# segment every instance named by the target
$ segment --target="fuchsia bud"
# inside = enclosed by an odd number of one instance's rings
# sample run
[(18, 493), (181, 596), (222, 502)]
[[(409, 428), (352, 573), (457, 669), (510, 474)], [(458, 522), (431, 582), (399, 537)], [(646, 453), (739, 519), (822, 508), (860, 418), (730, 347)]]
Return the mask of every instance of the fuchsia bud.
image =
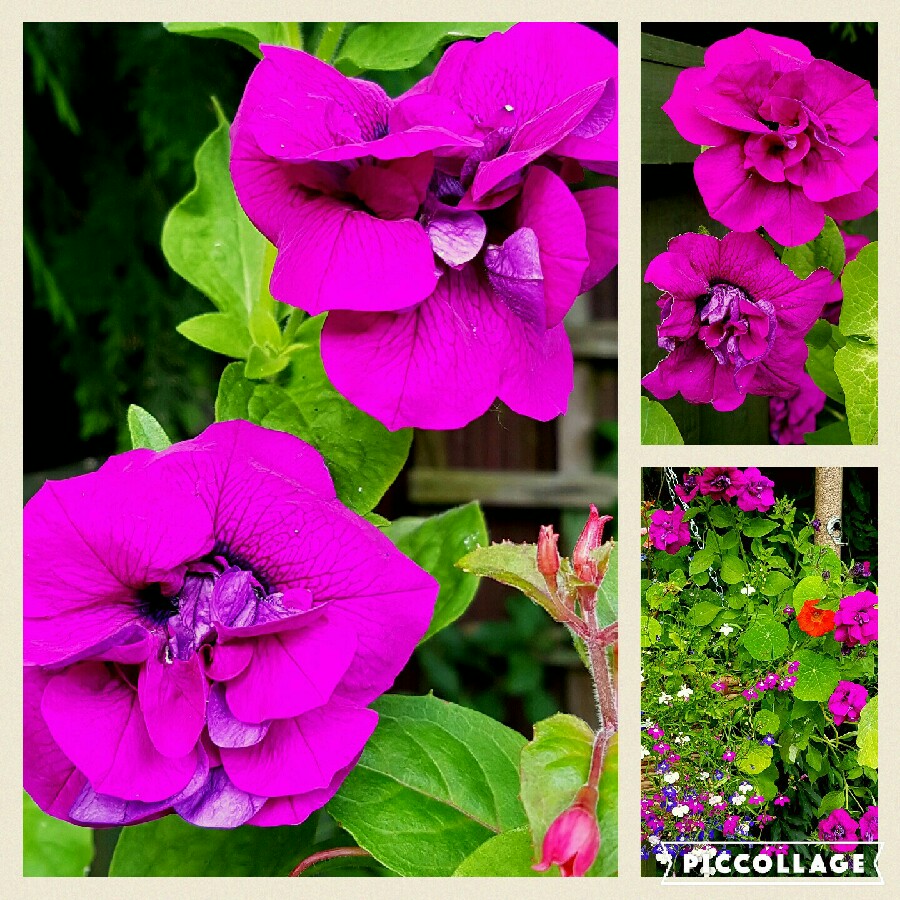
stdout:
[(557, 576), (560, 566), (560, 559), (557, 547), (559, 535), (555, 534), (552, 524), (547, 526), (541, 526), (537, 546), (537, 566), (538, 570), (544, 578), (550, 588), (551, 594), (555, 594), (557, 589)]
[(579, 790), (571, 806), (562, 812), (550, 825), (543, 840), (541, 861), (532, 867), (537, 872), (547, 871), (551, 865), (558, 864), (562, 877), (583, 877), (597, 857), (600, 846), (600, 833), (596, 815), (597, 790), (587, 785)]
[(606, 523), (611, 520), (612, 516), (599, 516), (596, 506), (591, 504), (589, 518), (575, 546), (572, 559), (575, 574), (581, 581), (599, 586), (608, 566), (608, 555), (604, 563), (598, 563), (592, 552), (601, 546), (603, 530)]

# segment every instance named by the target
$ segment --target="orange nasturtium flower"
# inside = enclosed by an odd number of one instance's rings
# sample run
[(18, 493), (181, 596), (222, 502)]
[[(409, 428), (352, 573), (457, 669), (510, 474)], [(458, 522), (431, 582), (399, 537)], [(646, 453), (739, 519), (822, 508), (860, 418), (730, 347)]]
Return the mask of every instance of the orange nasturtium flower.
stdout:
[(805, 602), (797, 617), (798, 624), (801, 630), (814, 637), (820, 637), (832, 631), (835, 626), (835, 613), (830, 610), (818, 610), (819, 599), (812, 599)]

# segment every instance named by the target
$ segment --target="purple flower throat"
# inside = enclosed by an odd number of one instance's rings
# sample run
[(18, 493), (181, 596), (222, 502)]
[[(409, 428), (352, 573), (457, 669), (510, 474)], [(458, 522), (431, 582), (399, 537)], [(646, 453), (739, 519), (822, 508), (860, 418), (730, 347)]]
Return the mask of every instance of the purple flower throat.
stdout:
[(774, 308), (766, 301), (756, 301), (741, 288), (726, 282), (713, 284), (709, 293), (698, 298), (698, 304), (704, 303), (699, 312), (702, 324), (699, 330), (699, 337), (715, 357), (719, 364), (731, 364), (738, 370), (751, 363), (759, 360), (767, 353), (775, 338), (776, 321)]
[(138, 606), (150, 629), (164, 640), (161, 657), (165, 663), (188, 659), (206, 647), (212, 648), (219, 637), (235, 636), (232, 630), (253, 628), (252, 632), (244, 630), (243, 635), (263, 632), (268, 623), (282, 622), (281, 628), (290, 627), (283, 620), (298, 616), (297, 624), (307, 622), (312, 602), (307, 591), (291, 591), (289, 597), (280, 592), (272, 592), (264, 575), (251, 569), (247, 563), (219, 545), (210, 556), (187, 565), (182, 585), (176, 594), (167, 593), (167, 586), (157, 583), (149, 584), (138, 593)]

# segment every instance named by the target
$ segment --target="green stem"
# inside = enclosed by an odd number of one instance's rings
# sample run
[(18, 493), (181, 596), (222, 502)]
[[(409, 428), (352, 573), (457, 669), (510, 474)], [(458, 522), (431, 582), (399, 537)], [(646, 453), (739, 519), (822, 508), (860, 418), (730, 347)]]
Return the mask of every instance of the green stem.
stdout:
[(326, 62), (330, 62), (336, 51), (344, 32), (347, 23), (333, 22), (325, 24), (322, 36), (316, 49), (315, 55), (321, 60)]

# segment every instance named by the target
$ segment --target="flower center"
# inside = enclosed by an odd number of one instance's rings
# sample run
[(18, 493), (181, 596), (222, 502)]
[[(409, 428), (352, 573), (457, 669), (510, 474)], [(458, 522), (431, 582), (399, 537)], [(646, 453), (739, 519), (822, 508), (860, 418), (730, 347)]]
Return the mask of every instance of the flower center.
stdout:
[(699, 313), (702, 325), (699, 330), (699, 337), (712, 352), (720, 365), (730, 364), (738, 370), (751, 363), (759, 361), (768, 351), (774, 341), (776, 321), (774, 308), (766, 301), (756, 301), (743, 289), (729, 283), (722, 282), (713, 285), (709, 293), (698, 299), (698, 303), (702, 303)]

